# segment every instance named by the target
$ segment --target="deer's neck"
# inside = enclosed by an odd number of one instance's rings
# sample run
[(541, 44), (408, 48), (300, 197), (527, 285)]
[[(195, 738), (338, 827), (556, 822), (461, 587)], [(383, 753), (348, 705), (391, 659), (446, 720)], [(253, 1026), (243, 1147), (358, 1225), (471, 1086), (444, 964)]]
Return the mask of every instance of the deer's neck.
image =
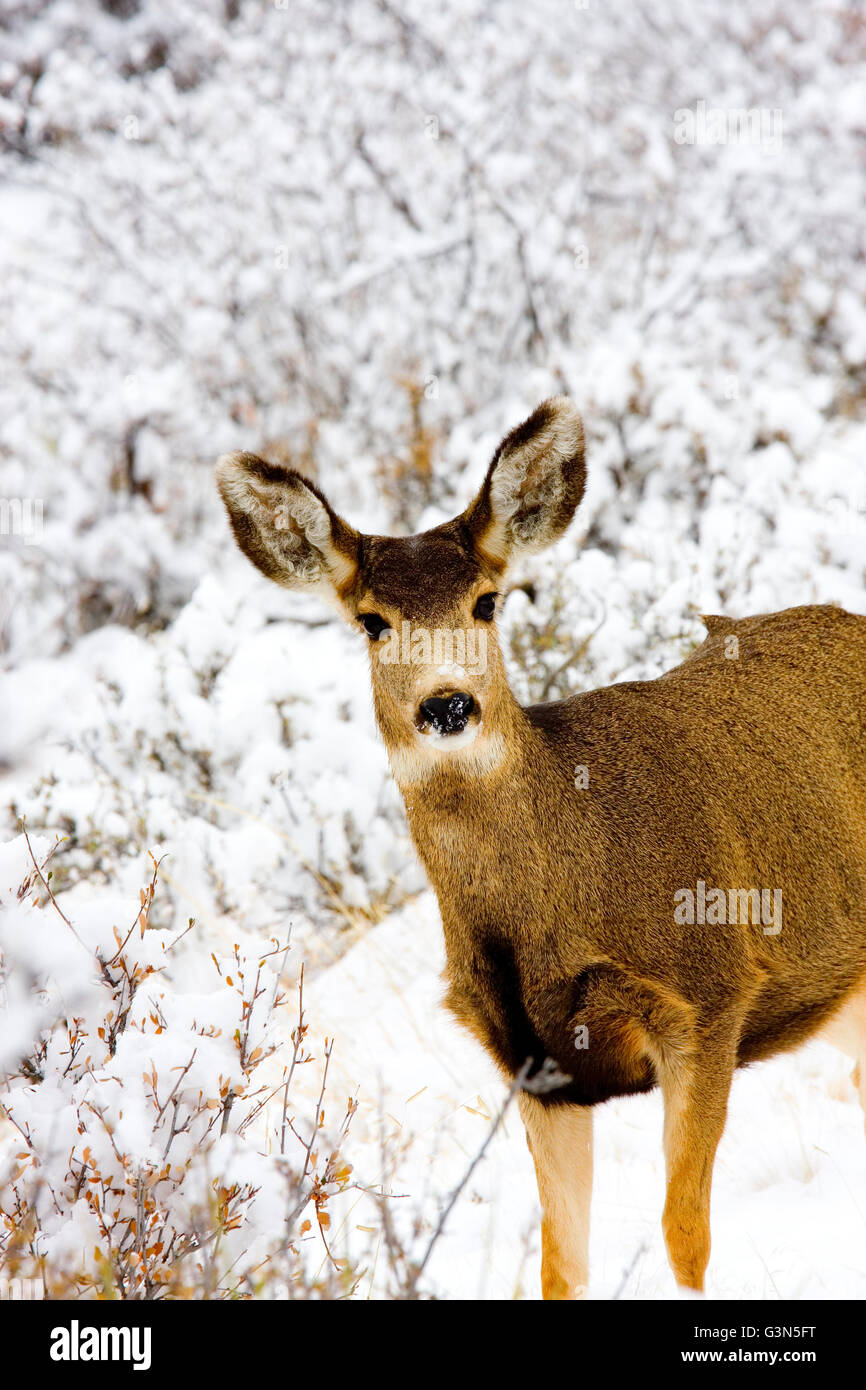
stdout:
[(401, 759), (391, 759), (405, 803), (413, 839), (440, 903), (449, 955), (457, 937), (495, 930), (510, 936), (523, 931), (530, 920), (539, 926), (544, 914), (543, 902), (550, 900), (550, 880), (561, 860), (561, 846), (549, 822), (548, 807), (559, 800), (554, 789), (563, 771), (547, 740), (510, 694), (476, 746), (453, 754), (443, 753), (431, 763), (413, 765), (414, 775), (400, 777)]

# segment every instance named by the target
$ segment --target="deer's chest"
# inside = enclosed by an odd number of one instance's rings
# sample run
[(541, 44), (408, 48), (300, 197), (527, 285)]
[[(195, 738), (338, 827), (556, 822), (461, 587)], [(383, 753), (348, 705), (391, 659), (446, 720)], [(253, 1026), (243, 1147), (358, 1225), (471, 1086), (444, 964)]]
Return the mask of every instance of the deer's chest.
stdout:
[(616, 967), (591, 965), (563, 971), (561, 959), (551, 960), (545, 969), (545, 947), (538, 942), (520, 954), (512, 940), (493, 929), (476, 928), (468, 934), (446, 930), (449, 988), (445, 1003), (458, 1020), (475, 1035), (507, 1077), (515, 1078), (525, 1066), (530, 1080), (551, 1063), (562, 1080), (541, 1098), (547, 1102), (589, 1105), (651, 1088), (655, 1080), (651, 1064), (620, 1044), (629, 1023), (624, 1014)]

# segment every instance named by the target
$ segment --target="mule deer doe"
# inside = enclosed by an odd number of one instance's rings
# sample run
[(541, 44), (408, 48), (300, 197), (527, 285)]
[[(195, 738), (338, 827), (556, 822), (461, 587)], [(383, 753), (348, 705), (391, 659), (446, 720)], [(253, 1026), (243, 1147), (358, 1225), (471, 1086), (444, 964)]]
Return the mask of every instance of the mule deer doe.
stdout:
[[(511, 1078), (550, 1059), (569, 1079), (556, 1090), (518, 1095), (542, 1206), (542, 1287), (545, 1298), (579, 1297), (587, 1288), (593, 1107), (608, 1098), (662, 1088), (667, 1189), (662, 1228), (677, 1283), (700, 1291), (710, 1253), (709, 1207), (712, 1170), (735, 1068), (796, 1046), (820, 1030), (856, 1059), (860, 1100), (866, 1110), (866, 618), (826, 605), (737, 620), (707, 617), (708, 638), (681, 665), (652, 681), (626, 683), (523, 709), (511, 694), (495, 634), (494, 617), (509, 561), (550, 545), (567, 529), (585, 488), (582, 420), (568, 398), (549, 399), (500, 443), (478, 496), (457, 519), (407, 539), (361, 535), (335, 514), (321, 492), (298, 473), (242, 452), (219, 460), (218, 480), (238, 545), (277, 584), (318, 593), (368, 634), (375, 710), (417, 848), (438, 896), (447, 950), (447, 1004)], [(386, 634), (442, 631), (487, 633), (485, 669), (442, 663), (418, 642), (421, 660), (389, 660)], [(755, 903), (760, 889), (785, 913), (734, 926), (724, 910), (728, 899)], [(691, 888), (700, 896), (697, 914), (688, 907)]]

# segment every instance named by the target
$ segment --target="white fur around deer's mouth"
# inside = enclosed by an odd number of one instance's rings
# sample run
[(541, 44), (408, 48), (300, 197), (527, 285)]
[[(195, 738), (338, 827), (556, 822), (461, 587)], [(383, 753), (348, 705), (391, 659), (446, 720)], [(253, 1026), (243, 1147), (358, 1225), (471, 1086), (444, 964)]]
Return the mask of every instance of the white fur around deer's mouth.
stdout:
[(428, 725), (425, 730), (416, 730), (416, 740), (427, 748), (432, 748), (436, 751), (448, 752), (467, 747), (473, 743), (482, 727), (481, 720), (471, 721), (458, 733), (439, 732), (433, 725)]
[[(508, 750), (502, 732), (484, 730), (482, 720), (466, 728), (461, 735), (440, 736), (433, 739), (417, 730), (411, 744), (389, 748), (389, 758), (392, 771), (399, 784), (405, 788), (427, 782), (448, 766), (465, 775), (482, 777), (494, 772), (504, 764)], [(451, 758), (439, 756), (453, 753)]]

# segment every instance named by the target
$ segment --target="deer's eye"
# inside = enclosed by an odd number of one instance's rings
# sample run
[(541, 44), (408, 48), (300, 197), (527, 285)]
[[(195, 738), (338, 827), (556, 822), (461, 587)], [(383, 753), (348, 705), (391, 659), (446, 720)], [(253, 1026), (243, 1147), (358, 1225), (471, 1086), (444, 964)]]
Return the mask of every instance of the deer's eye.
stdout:
[(483, 621), (488, 622), (494, 618), (497, 594), (495, 592), (483, 595), (477, 600), (473, 612), (474, 617)]
[(358, 620), (363, 626), (368, 636), (373, 640), (377, 640), (385, 631), (389, 630), (390, 624), (379, 615), (374, 613), (358, 614)]

